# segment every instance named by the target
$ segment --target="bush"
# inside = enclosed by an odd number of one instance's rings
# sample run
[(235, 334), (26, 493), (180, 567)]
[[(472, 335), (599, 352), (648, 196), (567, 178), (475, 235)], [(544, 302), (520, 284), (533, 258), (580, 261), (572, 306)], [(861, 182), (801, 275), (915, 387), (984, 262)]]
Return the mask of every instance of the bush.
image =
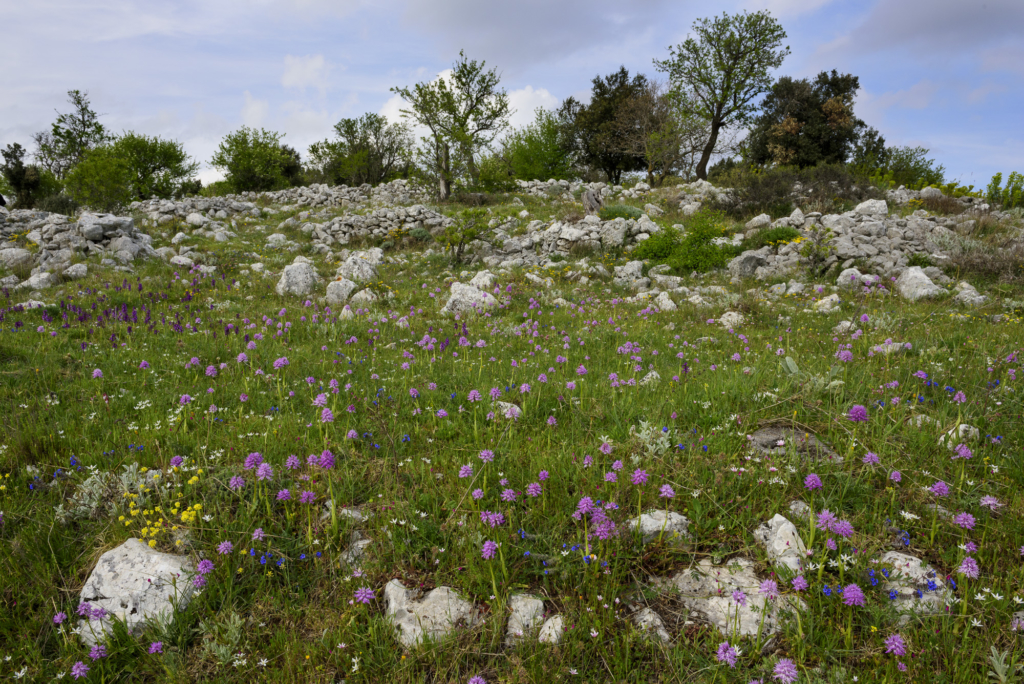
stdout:
[(724, 237), (728, 226), (725, 216), (720, 212), (704, 210), (690, 217), (687, 221), (685, 234), (680, 234), (678, 230), (671, 228), (660, 231), (638, 245), (632, 252), (632, 257), (667, 264), (678, 275), (686, 275), (693, 271), (704, 272), (723, 267), (728, 261), (739, 253), (739, 248), (729, 245), (718, 245), (713, 243), (714, 239)]
[(633, 252), (634, 258), (642, 260), (653, 260), (659, 263), (663, 263), (670, 257), (680, 240), (680, 234), (678, 230), (673, 228), (667, 228), (652, 235), (646, 240), (639, 244)]
[(203, 197), (221, 197), (234, 193), (233, 188), (230, 182), (226, 180), (218, 180), (201, 187), (199, 195)]
[(764, 229), (758, 231), (752, 236), (746, 239), (743, 244), (743, 250), (755, 250), (767, 245), (774, 245), (782, 243), (790, 242), (800, 237), (800, 233), (797, 229), (785, 226), (779, 226), (779, 227)]
[(416, 240), (421, 241), (429, 241), (432, 237), (431, 233), (427, 229), (420, 227), (410, 230), (409, 236)]
[(856, 203), (877, 195), (867, 178), (838, 165), (825, 164), (805, 169), (782, 167), (763, 170), (755, 167), (737, 168), (722, 175), (719, 183), (724, 187), (731, 187), (734, 191), (733, 198), (713, 203), (715, 208), (725, 211), (736, 218), (743, 218), (767, 212), (774, 218), (788, 216), (796, 205), (807, 206), (823, 213), (843, 210), (844, 205)]
[(65, 183), (67, 192), (75, 202), (101, 212), (116, 213), (123, 210), (133, 199), (132, 186), (132, 172), (127, 161), (116, 154), (110, 146), (103, 146), (87, 152), (83, 160), (68, 173)]
[(225, 173), (227, 181), (234, 192), (262, 191), (279, 189), (290, 186), (284, 172), (285, 168), (293, 165), (294, 159), (290, 154), (283, 152), (280, 142), (282, 135), (271, 131), (251, 129), (244, 127), (225, 136), (211, 160), (211, 165)]
[[(180, 142), (128, 132), (115, 139), (108, 149), (111, 155), (123, 161), (128, 169), (130, 190), (133, 199), (144, 200), (154, 196), (165, 199), (184, 193), (182, 188), (191, 187), (199, 181), (193, 177), (200, 166), (188, 156)], [(96, 148), (91, 154), (104, 148)]]
[(20, 144), (14, 143), (6, 147), (2, 152), (4, 163), (1, 169), (6, 186), (14, 196), (14, 201), (11, 208), (33, 209), (39, 199), (61, 191), (60, 181), (49, 171), (37, 165), (24, 165), (25, 150)]
[(1008, 177), (1006, 187), (1001, 189), (1002, 179), (1002, 172), (993, 176), (992, 180), (987, 188), (986, 197), (989, 202), (1001, 204), (1004, 210), (1019, 207), (1024, 207), (1024, 175), (1016, 172), (1011, 172)]
[(603, 221), (612, 220), (616, 218), (633, 219), (639, 219), (643, 214), (642, 210), (632, 206), (623, 204), (618, 204), (605, 207), (600, 210), (598, 215)]
[(74, 216), (79, 207), (78, 203), (72, 198), (66, 194), (62, 193), (55, 193), (44, 198), (37, 203), (36, 208), (42, 211), (70, 216)]

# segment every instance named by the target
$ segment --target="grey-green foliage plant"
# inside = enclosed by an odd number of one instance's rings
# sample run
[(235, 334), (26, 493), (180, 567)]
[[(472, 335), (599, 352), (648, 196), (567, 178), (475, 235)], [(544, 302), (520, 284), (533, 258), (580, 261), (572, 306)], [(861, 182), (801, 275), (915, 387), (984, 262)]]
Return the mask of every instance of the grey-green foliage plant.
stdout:
[(282, 188), (289, 185), (284, 173), (285, 166), (289, 161), (282, 149), (280, 141), (285, 136), (276, 132), (263, 129), (255, 129), (244, 126), (238, 130), (226, 135), (211, 159), (211, 165), (225, 173), (226, 179), (235, 192), (264, 191)]
[(385, 116), (374, 113), (369, 113), (357, 118), (344, 118), (334, 126), (335, 138), (314, 143), (309, 149), (309, 168), (327, 183), (357, 186), (366, 183), (374, 185), (408, 175), (412, 161), (414, 140), (409, 125), (404, 122), (389, 123)]
[(706, 179), (708, 164), (722, 130), (748, 121), (754, 111), (753, 100), (768, 90), (772, 83), (769, 71), (779, 67), (790, 51), (781, 45), (787, 34), (768, 11), (730, 15), (724, 12), (720, 17), (699, 19), (692, 26), (691, 37), (670, 50), (668, 60), (654, 60), (655, 68), (668, 74), (671, 87), (695, 106), (697, 112), (709, 123), (709, 136), (696, 169), (697, 178)]
[(39, 164), (60, 179), (64, 179), (71, 170), (82, 161), (90, 150), (108, 143), (111, 137), (104, 126), (99, 121), (99, 115), (92, 108), (87, 92), (72, 89), (68, 94), (68, 103), (72, 105), (73, 111), (66, 113), (58, 113), (57, 120), (51, 125), (51, 130), (36, 133), (33, 137), (37, 144), (36, 159)]
[(213, 622), (204, 620), (200, 624), (200, 629), (203, 635), (210, 638), (204, 642), (204, 650), (215, 658), (220, 665), (227, 665), (233, 661), (241, 643), (245, 625), (244, 620), (236, 613), (232, 611), (221, 621)]
[(458, 214), (454, 223), (446, 227), (443, 232), (435, 237), (436, 241), (443, 245), (446, 254), (447, 252), (451, 266), (459, 264), (463, 261), (467, 245), (473, 241), (481, 238), (488, 221), (487, 211), (483, 209), (465, 209)]
[(507, 92), (499, 87), (500, 77), (495, 69), (485, 70), (486, 62), (469, 61), (461, 50), (450, 76), (416, 84), (411, 89), (407, 87), (390, 89), (409, 103), (410, 108), (401, 110), (407, 119), (430, 129), (430, 136), (423, 139), (417, 156), (427, 175), (437, 181), (439, 199), (447, 200), (463, 171), (470, 177), (471, 183), (476, 184), (479, 174), (475, 157), (507, 127), (512, 113)]

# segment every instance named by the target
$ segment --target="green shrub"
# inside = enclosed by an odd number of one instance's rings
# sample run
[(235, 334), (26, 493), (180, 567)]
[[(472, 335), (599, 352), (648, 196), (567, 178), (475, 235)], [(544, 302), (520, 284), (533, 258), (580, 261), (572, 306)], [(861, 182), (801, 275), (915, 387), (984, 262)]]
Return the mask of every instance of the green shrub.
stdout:
[(211, 165), (225, 173), (227, 181), (235, 192), (274, 190), (290, 186), (285, 174), (285, 167), (291, 168), (296, 163), (292, 155), (282, 151), (281, 141), (282, 135), (272, 131), (251, 129), (245, 126), (225, 136), (211, 159)]
[(1004, 210), (1019, 207), (1024, 207), (1024, 175), (1017, 172), (1011, 172), (1008, 177), (1006, 187), (1001, 189), (1002, 173), (995, 174), (986, 190), (986, 198), (989, 202), (1001, 204)]
[(67, 192), (75, 202), (101, 212), (116, 213), (123, 210), (133, 199), (132, 186), (133, 177), (131, 169), (127, 161), (115, 153), (111, 147), (105, 146), (88, 151), (83, 160), (68, 173), (65, 183)]
[(219, 180), (202, 187), (200, 190), (199, 195), (205, 197), (218, 197), (233, 194), (233, 189), (229, 181), (225, 180)]
[(421, 227), (417, 227), (410, 231), (409, 236), (419, 241), (427, 241), (431, 240), (432, 236), (430, 232), (426, 229)]
[(783, 242), (788, 242), (800, 237), (799, 231), (794, 228), (783, 226), (765, 229), (760, 230), (753, 236), (744, 241), (743, 249), (748, 250), (755, 250), (767, 245), (772, 245)]
[[(197, 181), (194, 177), (200, 165), (189, 157), (180, 142), (137, 134), (129, 131), (118, 137), (109, 145), (109, 153), (125, 163), (129, 173), (132, 198), (136, 200), (145, 200), (154, 196), (165, 199), (181, 194), (184, 187), (192, 187)], [(96, 148), (91, 154), (102, 148)]]
[(909, 256), (907, 264), (911, 267), (915, 266), (924, 268), (934, 265), (927, 254), (921, 253), (914, 253)]
[[(843, 210), (844, 205), (856, 203), (877, 195), (866, 177), (856, 174), (846, 167), (829, 164), (824, 164), (813, 167), (800, 169), (784, 167), (765, 169), (753, 167), (738, 167), (721, 175), (720, 186), (734, 189), (733, 198), (712, 203), (714, 207), (727, 212), (736, 218), (743, 218), (763, 213), (778, 218), (790, 215), (796, 203), (824, 213)], [(794, 189), (799, 183), (799, 190)]]
[(629, 205), (619, 204), (603, 207), (599, 212), (599, 216), (603, 221), (612, 220), (616, 218), (633, 219), (639, 219), (643, 214), (642, 210)]
[(66, 194), (62, 193), (55, 193), (44, 198), (37, 203), (36, 208), (42, 211), (73, 216), (79, 207), (78, 203), (72, 198)]
[(634, 257), (641, 260), (652, 260), (663, 264), (670, 256), (680, 241), (679, 231), (673, 228), (667, 228), (654, 234), (637, 246), (633, 253)]

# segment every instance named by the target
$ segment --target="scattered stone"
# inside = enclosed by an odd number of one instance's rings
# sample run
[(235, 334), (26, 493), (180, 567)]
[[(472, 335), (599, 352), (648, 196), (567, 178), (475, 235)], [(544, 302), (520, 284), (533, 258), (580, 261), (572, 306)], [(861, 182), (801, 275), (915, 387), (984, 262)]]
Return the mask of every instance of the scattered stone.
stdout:
[(827, 459), (842, 463), (842, 457), (822, 442), (812, 433), (781, 426), (771, 426), (759, 429), (752, 434), (748, 436), (748, 442), (752, 450), (763, 455), (784, 456), (794, 451), (802, 458), (809, 458), (814, 460)]
[(957, 294), (953, 297), (953, 301), (959, 304), (973, 308), (983, 306), (988, 302), (988, 297), (979, 293), (973, 286), (966, 282), (961, 282), (956, 286)]
[(400, 642), (407, 647), (412, 647), (421, 642), (424, 638), (439, 639), (448, 634), (457, 624), (462, 623), (468, 626), (475, 626), (479, 621), (478, 611), (473, 604), (459, 597), (453, 589), (445, 586), (438, 587), (428, 592), (419, 600), (413, 600), (418, 592), (411, 590), (407, 590), (399, 580), (393, 579), (385, 586), (384, 595), (387, 615), (398, 629)]
[(854, 212), (859, 215), (868, 216), (880, 216), (888, 215), (888, 207), (885, 200), (876, 199), (865, 201), (859, 204), (854, 208)]
[(298, 262), (286, 266), (276, 287), (277, 294), (283, 296), (289, 295), (304, 296), (311, 294), (320, 282), (320, 277), (315, 268), (310, 263)]
[(473, 287), (483, 291), (492, 288), (498, 278), (488, 270), (484, 270), (479, 272), (470, 280), (468, 284)]
[(745, 230), (757, 230), (769, 226), (772, 222), (772, 217), (768, 214), (761, 214), (754, 217), (745, 224)]
[(658, 309), (664, 312), (676, 311), (678, 307), (667, 292), (661, 292), (657, 297), (654, 302)]
[[(879, 559), (879, 564), (891, 566), (888, 579), (884, 579), (883, 588), (885, 592), (896, 591), (898, 595), (891, 603), (899, 615), (898, 625), (906, 625), (912, 618), (945, 613), (945, 605), (951, 594), (942, 575), (918, 557), (890, 550)], [(931, 581), (935, 589), (928, 589)]]
[[(131, 633), (139, 635), (150, 620), (168, 620), (174, 617), (175, 609), (182, 610), (192, 597), (192, 584), (188, 575), (195, 570), (192, 561), (185, 557), (156, 551), (136, 538), (130, 538), (124, 544), (101, 555), (81, 592), (80, 601), (89, 603), (94, 610), (103, 609), (111, 616), (123, 621)], [(88, 645), (96, 645), (112, 632), (109, 616), (99, 619), (79, 621), (81, 639)]]
[(688, 529), (689, 521), (686, 517), (674, 512), (662, 510), (654, 510), (626, 522), (626, 527), (631, 530), (639, 529), (643, 543), (647, 544), (660, 538), (666, 541), (675, 541), (689, 538)]
[(744, 316), (737, 312), (731, 311), (727, 311), (720, 316), (717, 322), (724, 328), (733, 328), (738, 327), (744, 324), (745, 320)]
[(940, 447), (944, 445), (950, 450), (954, 450), (958, 444), (976, 441), (980, 438), (980, 433), (979, 429), (968, 424), (960, 424), (952, 428), (940, 437), (938, 443)]
[(935, 284), (921, 268), (917, 266), (906, 268), (896, 281), (896, 288), (902, 297), (911, 301), (917, 301), (923, 298), (932, 298), (944, 292), (942, 288)]
[(88, 274), (88, 269), (86, 265), (82, 263), (74, 264), (63, 271), (63, 275), (73, 280), (77, 280), (86, 277)]
[(347, 301), (352, 292), (358, 287), (356, 283), (350, 280), (342, 278), (328, 283), (326, 290), (326, 300), (328, 304), (333, 306), (343, 304)]
[(542, 626), (538, 636), (539, 643), (554, 644), (558, 644), (561, 640), (564, 630), (564, 620), (561, 615), (556, 615), (547, 619)]
[(633, 622), (647, 638), (655, 638), (664, 643), (671, 643), (671, 637), (665, 628), (664, 622), (659, 614), (652, 609), (646, 607), (636, 612), (633, 616)]
[(776, 514), (772, 519), (758, 527), (754, 533), (754, 537), (761, 545), (766, 547), (769, 560), (778, 565), (782, 565), (797, 573), (801, 571), (807, 550), (794, 524), (781, 515)]
[(833, 294), (819, 300), (813, 304), (813, 310), (820, 313), (830, 313), (836, 309), (840, 304), (840, 298), (838, 294)]
[(530, 635), (537, 626), (543, 616), (544, 604), (541, 599), (528, 595), (518, 594), (511, 597), (508, 604), (510, 614), (507, 626), (506, 643), (510, 645), (516, 641)]
[(465, 313), (478, 312), (497, 305), (497, 300), (491, 295), (476, 288), (476, 287), (458, 282), (453, 282), (450, 288), (451, 295), (442, 310), (443, 313)]

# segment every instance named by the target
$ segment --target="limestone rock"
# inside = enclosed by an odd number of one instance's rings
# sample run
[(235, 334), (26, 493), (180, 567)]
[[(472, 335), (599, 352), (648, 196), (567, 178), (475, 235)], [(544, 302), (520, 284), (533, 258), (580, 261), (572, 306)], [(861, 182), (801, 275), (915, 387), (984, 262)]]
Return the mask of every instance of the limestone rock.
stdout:
[(355, 255), (348, 258), (337, 270), (337, 274), (346, 279), (358, 282), (365, 282), (374, 278), (377, 274), (376, 265), (369, 260), (359, 256)]
[[(770, 599), (759, 593), (760, 580), (754, 571), (754, 561), (740, 557), (729, 561), (727, 565), (715, 566), (710, 559), (705, 559), (669, 579), (654, 580), (657, 586), (678, 591), (683, 605), (690, 610), (701, 615), (724, 635), (755, 636), (760, 632), (763, 636), (770, 636), (779, 631), (781, 621), (786, 618), (785, 613), (794, 607), (804, 605), (800, 599), (785, 597)], [(732, 599), (733, 591), (742, 591), (747, 597), (744, 606)]]
[(631, 530), (636, 530), (638, 526), (644, 544), (657, 540), (659, 537), (667, 541), (689, 538), (688, 529), (689, 521), (686, 517), (674, 512), (662, 510), (655, 510), (641, 515), (626, 522), (626, 527)]
[(988, 297), (979, 293), (973, 286), (966, 282), (960, 282), (957, 286), (958, 293), (953, 298), (954, 302), (969, 307), (979, 307), (985, 305), (988, 301)]
[(469, 282), (469, 285), (480, 290), (486, 290), (491, 289), (498, 278), (488, 270), (478, 272)]
[[(879, 566), (891, 565), (888, 579), (883, 581), (883, 588), (886, 592), (896, 591), (898, 595), (891, 603), (899, 614), (899, 625), (907, 624), (913, 617), (944, 613), (946, 602), (951, 594), (942, 576), (920, 558), (890, 550), (879, 559)], [(935, 589), (928, 589), (931, 582)], [(922, 596), (916, 595), (919, 590)]]
[(32, 263), (34, 258), (32, 253), (26, 249), (18, 248), (6, 248), (0, 250), (0, 262), (5, 268), (12, 269), (21, 266), (25, 266)]
[(80, 279), (86, 277), (88, 273), (88, 269), (86, 265), (82, 263), (74, 264), (63, 271), (63, 275), (73, 280)]
[(328, 304), (333, 306), (343, 304), (347, 301), (349, 297), (358, 286), (353, 281), (342, 278), (328, 283), (326, 290), (326, 300)]
[[(188, 576), (194, 569), (192, 562), (185, 557), (155, 551), (138, 539), (130, 538), (123, 545), (102, 554), (81, 592), (81, 601), (90, 603), (94, 610), (101, 609), (124, 622), (133, 634), (140, 634), (148, 620), (173, 618), (176, 600), (179, 611), (187, 604), (192, 594), (192, 585)], [(109, 618), (80, 621), (82, 640), (89, 646), (99, 643), (112, 629)]]
[(542, 626), (538, 636), (539, 643), (554, 644), (558, 644), (562, 637), (564, 630), (564, 620), (561, 615), (555, 615), (545, 621)]
[(667, 292), (661, 292), (655, 300), (655, 305), (663, 312), (678, 310), (678, 307)]
[(350, 302), (353, 304), (370, 304), (378, 301), (379, 297), (372, 289), (367, 288), (362, 290), (361, 290), (351, 297)]
[(441, 312), (448, 313), (467, 313), (484, 310), (497, 305), (497, 301), (493, 296), (470, 285), (454, 282), (450, 288), (450, 297)]
[(183, 255), (178, 255), (170, 258), (169, 263), (173, 265), (180, 266), (187, 268), (191, 268), (194, 264), (193, 260)]
[(794, 524), (781, 515), (776, 514), (773, 518), (757, 528), (754, 533), (754, 537), (761, 545), (766, 547), (769, 560), (776, 564), (785, 566), (795, 573), (800, 571), (803, 566), (803, 561), (806, 556), (806, 548)]
[(645, 607), (633, 615), (633, 622), (647, 638), (655, 638), (664, 643), (671, 643), (671, 637), (665, 628), (664, 622), (659, 614), (650, 608)]
[(439, 639), (446, 636), (460, 621), (470, 627), (480, 622), (478, 612), (474, 605), (459, 597), (454, 590), (444, 585), (430, 591), (419, 600), (413, 600), (416, 592), (406, 589), (399, 580), (393, 579), (385, 586), (384, 595), (386, 606), (386, 613), (399, 631), (399, 640), (407, 647), (413, 647), (425, 638)]
[(758, 252), (754, 251), (747, 251), (732, 259), (727, 266), (731, 276), (737, 278), (744, 278), (753, 277), (759, 267), (764, 267), (767, 263), (767, 258)]
[(876, 199), (865, 201), (857, 205), (854, 209), (854, 213), (864, 216), (888, 215), (888, 208), (885, 200)]
[(542, 600), (533, 596), (518, 594), (511, 597), (507, 606), (511, 611), (508, 622), (506, 637), (506, 643), (511, 644), (517, 640), (529, 636), (538, 625), (543, 615), (544, 605)]
[(277, 294), (283, 296), (289, 295), (306, 296), (313, 292), (320, 281), (320, 277), (314, 267), (310, 263), (297, 262), (285, 267), (276, 287)]
[(738, 327), (744, 324), (745, 320), (743, 315), (737, 312), (727, 311), (719, 317), (718, 322), (723, 328), (733, 328)]
[(209, 223), (209, 219), (197, 212), (194, 212), (187, 215), (185, 219), (185, 223), (190, 226), (201, 227)]
[(832, 294), (814, 303), (812, 307), (814, 311), (822, 313), (831, 313), (840, 303), (840, 298), (838, 294)]
[(902, 297), (911, 301), (915, 301), (925, 298), (932, 298), (945, 291), (933, 282), (920, 267), (908, 267), (899, 277), (896, 282), (896, 288)]
[(745, 224), (745, 229), (750, 230), (757, 230), (769, 226), (772, 221), (770, 214), (761, 214), (754, 217)]

